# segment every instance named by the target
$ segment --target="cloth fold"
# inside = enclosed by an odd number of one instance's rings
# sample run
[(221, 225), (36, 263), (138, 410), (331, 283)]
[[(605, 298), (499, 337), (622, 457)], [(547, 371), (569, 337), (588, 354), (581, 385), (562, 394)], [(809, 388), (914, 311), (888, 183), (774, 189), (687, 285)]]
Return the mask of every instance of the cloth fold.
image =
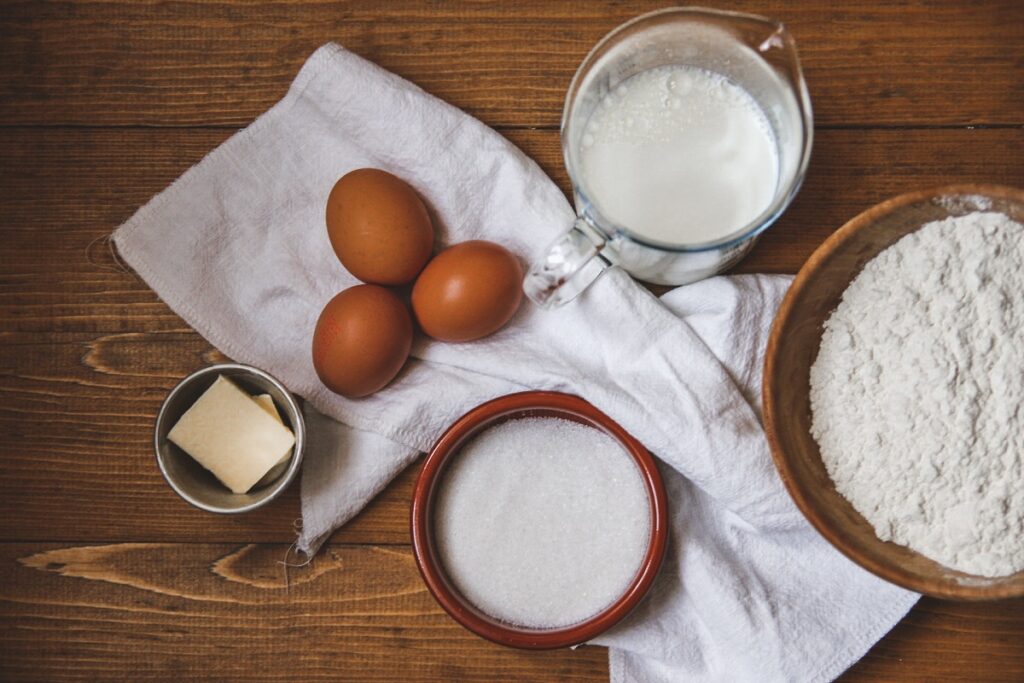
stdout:
[(409, 181), (429, 205), (441, 245), (472, 239), (491, 239), (530, 262), (573, 218), (563, 194), (528, 157), (484, 124), (336, 45), (326, 45), (311, 56), (283, 100), (217, 149), (139, 211), (114, 234), (125, 259), (181, 317), (229, 356), (270, 371), (306, 400), (309, 441), (302, 481), (302, 549), (312, 554), (333, 530), (352, 517), (462, 413), (485, 400), (524, 389), (549, 389), (582, 395), (636, 436), (662, 460), (673, 522), (670, 554), (650, 596), (626, 621), (594, 642), (610, 646), (611, 680), (829, 680), (847, 667), (910, 608), (917, 596), (885, 583), (846, 560), (814, 531), (791, 502), (774, 470), (761, 425), (759, 385), (763, 350), (772, 317), (790, 279), (777, 276), (720, 277), (671, 291), (659, 300), (614, 268), (569, 306), (547, 313), (526, 303), (505, 329), (482, 341), (447, 345), (420, 338), (405, 369), (390, 387), (366, 399), (349, 400), (331, 393), (316, 379), (309, 352), (310, 336), (321, 307), (339, 290), (356, 283), (333, 256), (323, 224), (325, 200), (335, 179), (363, 165), (384, 168)]

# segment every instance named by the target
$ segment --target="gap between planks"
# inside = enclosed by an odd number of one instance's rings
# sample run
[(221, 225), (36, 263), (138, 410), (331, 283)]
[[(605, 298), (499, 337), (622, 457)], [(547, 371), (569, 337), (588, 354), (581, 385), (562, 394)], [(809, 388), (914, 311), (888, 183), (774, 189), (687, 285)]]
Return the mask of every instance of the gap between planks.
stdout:
[[(136, 130), (154, 131), (165, 130), (175, 131), (196, 130), (220, 130), (231, 131), (240, 130), (250, 125), (218, 124), (103, 124), (63, 123), (16, 123), (4, 124), (0, 123), (0, 131), (9, 130), (123, 130), (127, 131)], [(1024, 123), (937, 124), (818, 124), (813, 128), (817, 131), (929, 131), (998, 130), (1024, 130)], [(496, 131), (560, 131), (560, 125), (527, 125), (509, 124), (489, 126)]]

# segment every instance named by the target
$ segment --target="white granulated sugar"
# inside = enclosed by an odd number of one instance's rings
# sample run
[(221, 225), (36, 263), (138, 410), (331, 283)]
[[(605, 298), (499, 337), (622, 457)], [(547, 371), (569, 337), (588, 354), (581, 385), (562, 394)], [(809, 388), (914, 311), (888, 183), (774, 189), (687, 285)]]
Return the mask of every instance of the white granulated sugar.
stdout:
[(826, 323), (819, 353), (810, 373), (812, 431), (837, 490), (872, 524), (879, 538), (910, 547), (950, 568), (987, 577), (1009, 575), (1024, 567), (1024, 225), (991, 211), (931, 222), (893, 244), (868, 263), (847, 289)]
[(621, 596), (638, 572), (649, 543), (649, 502), (639, 469), (618, 443), (599, 430), (557, 418), (526, 418), (509, 421), (481, 433), (461, 449), (445, 473), (436, 499), (435, 538), (446, 572), (462, 595), (484, 612), (507, 623), (536, 628), (556, 628), (575, 624), (598, 613)]

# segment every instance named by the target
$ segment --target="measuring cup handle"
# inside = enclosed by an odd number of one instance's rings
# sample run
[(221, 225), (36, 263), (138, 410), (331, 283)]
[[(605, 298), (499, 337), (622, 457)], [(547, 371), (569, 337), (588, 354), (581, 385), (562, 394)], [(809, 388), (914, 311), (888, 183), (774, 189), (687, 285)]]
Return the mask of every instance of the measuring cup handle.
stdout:
[(597, 279), (611, 264), (601, 252), (605, 244), (605, 238), (587, 221), (581, 217), (576, 220), (572, 228), (550, 245), (541, 259), (533, 263), (523, 283), (524, 292), (534, 302), (543, 308), (552, 309), (570, 302)]

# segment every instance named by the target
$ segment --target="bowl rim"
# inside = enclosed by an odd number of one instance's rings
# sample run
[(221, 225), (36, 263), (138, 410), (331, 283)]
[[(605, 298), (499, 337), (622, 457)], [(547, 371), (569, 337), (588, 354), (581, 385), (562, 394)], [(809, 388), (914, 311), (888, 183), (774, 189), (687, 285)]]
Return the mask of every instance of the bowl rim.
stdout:
[[(174, 492), (185, 501), (198, 509), (219, 514), (241, 514), (263, 507), (280, 496), (291, 484), (301, 467), (305, 443), (305, 423), (301, 408), (292, 393), (277, 379), (261, 369), (245, 364), (231, 362), (211, 365), (198, 369), (181, 379), (168, 393), (161, 405), (154, 422), (153, 435), (153, 445), (157, 464), (164, 479)], [(267, 495), (256, 501), (235, 507), (223, 507), (206, 503), (196, 498), (173, 478), (167, 468), (162, 450), (161, 427), (170, 419), (166, 409), (174, 398), (195, 381), (212, 374), (220, 374), (229, 371), (257, 376), (265, 380), (279, 390), (284, 398), (295, 440), (293, 455), (286, 471), (280, 475)]]
[(765, 428), (773, 461), (789, 494), (807, 520), (831, 545), (853, 562), (883, 579), (904, 588), (938, 598), (965, 601), (994, 600), (1024, 596), (1024, 587), (1003, 583), (972, 585), (966, 582), (918, 577), (898, 564), (881, 562), (861, 554), (813, 503), (799, 484), (778, 436), (779, 414), (783, 410), (772, 401), (772, 387), (779, 370), (778, 354), (783, 342), (782, 336), (796, 310), (796, 303), (811, 284), (821, 265), (840, 247), (852, 239), (862, 228), (906, 206), (956, 196), (1011, 200), (1024, 203), (1024, 190), (1008, 186), (983, 183), (955, 183), (901, 194), (876, 204), (849, 220), (820, 244), (801, 267), (786, 294), (775, 316), (766, 348), (761, 389)]
[[(667, 546), (668, 514), (667, 496), (654, 458), (640, 442), (614, 421), (587, 401), (577, 396), (552, 391), (527, 391), (507, 395), (488, 401), (467, 412), (448, 427), (427, 455), (414, 489), (410, 516), (413, 551), (418, 569), (429, 591), (444, 610), (461, 625), (477, 635), (498, 644), (524, 649), (552, 649), (577, 645), (595, 637), (623, 619), (647, 594), (660, 570)], [(650, 503), (650, 539), (643, 561), (632, 582), (617, 600), (599, 613), (579, 623), (555, 629), (531, 629), (510, 625), (488, 616), (459, 595), (449, 584), (437, 556), (432, 527), (433, 496), (446, 464), (469, 438), (502, 420), (533, 409), (576, 416), (608, 434), (633, 458), (639, 468)]]

